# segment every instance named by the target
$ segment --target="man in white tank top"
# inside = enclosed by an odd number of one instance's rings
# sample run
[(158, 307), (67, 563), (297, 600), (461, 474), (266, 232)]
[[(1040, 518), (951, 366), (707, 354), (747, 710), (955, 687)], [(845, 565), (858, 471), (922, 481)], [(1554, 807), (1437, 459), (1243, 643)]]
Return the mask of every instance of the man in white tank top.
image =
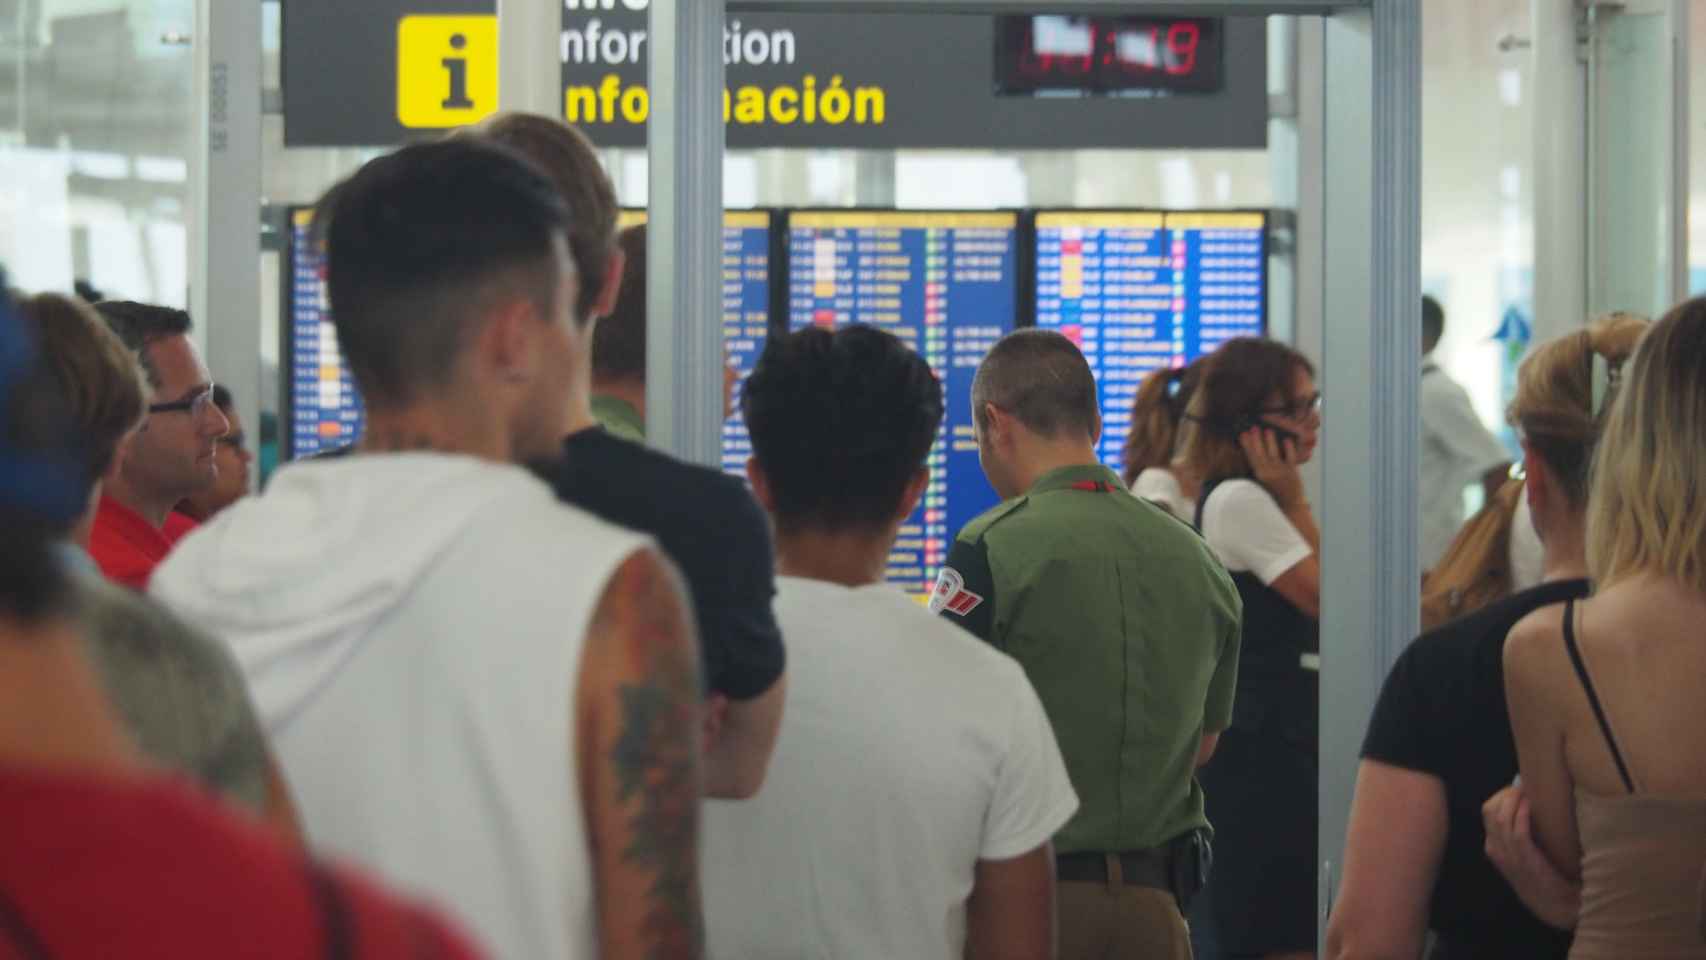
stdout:
[(756, 495), (776, 522), (779, 569), (776, 615), (790, 643), (790, 677), (781, 734), (763, 791), (747, 802), (707, 804), (705, 851), (708, 943), (713, 957), (764, 960), (828, 957), (946, 960), (1054, 956), (1054, 872), (1049, 840), (1079, 806), (1046, 715), (1019, 665), (882, 581), (896, 534), (928, 483), (925, 462), (942, 418), (942, 392), (926, 361), (889, 334), (858, 325), (835, 333), (813, 328), (771, 341), (745, 388), (743, 406), (756, 454), (748, 469)]
[(697, 649), (677, 575), (645, 539), (558, 503), (550, 490), (516, 463), (554, 454), (563, 435), (591, 422), (584, 386), (592, 323), (576, 309), (578, 282), (567, 243), (569, 216), (551, 184), (531, 165), (492, 145), (464, 139), (410, 147), (372, 162), (333, 190), (318, 207), (338, 339), (367, 402), (367, 431), (351, 455), (286, 466), (263, 495), (231, 508), (185, 541), (153, 580), (154, 594), (229, 644), (242, 665), (299, 803), (306, 834), (314, 848), (358, 862), (453, 913), (497, 956), (519, 958), (698, 957), (701, 934), (697, 886)]

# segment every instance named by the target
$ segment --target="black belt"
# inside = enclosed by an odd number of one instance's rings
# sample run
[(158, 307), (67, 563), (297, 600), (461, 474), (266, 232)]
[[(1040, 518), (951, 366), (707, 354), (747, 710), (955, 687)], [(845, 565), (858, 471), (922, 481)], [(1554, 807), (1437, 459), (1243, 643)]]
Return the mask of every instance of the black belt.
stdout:
[(1148, 850), (1120, 853), (1075, 853), (1056, 855), (1056, 876), (1062, 882), (1091, 883), (1147, 887), (1169, 892), (1173, 891), (1171, 858), (1166, 850)]

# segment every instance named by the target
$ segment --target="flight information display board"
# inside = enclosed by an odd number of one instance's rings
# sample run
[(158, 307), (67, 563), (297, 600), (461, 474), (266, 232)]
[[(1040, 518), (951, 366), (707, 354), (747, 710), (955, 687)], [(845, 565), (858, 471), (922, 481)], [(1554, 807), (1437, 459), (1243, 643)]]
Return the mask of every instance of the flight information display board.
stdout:
[[(721, 464), (726, 473), (744, 478), (753, 447), (739, 410), (739, 395), (767, 341), (771, 301), (771, 214), (764, 211), (733, 211), (725, 213), (723, 237), (723, 278), (722, 323), (726, 362), (735, 372), (736, 380), (733, 390), (733, 411), (723, 425)], [(646, 210), (623, 209), (618, 216), (619, 230), (647, 223)]]
[[(292, 212), (291, 263), (287, 307), (290, 317), (284, 349), (290, 369), (288, 406), (291, 420), (290, 441), (285, 457), (305, 457), (347, 446), (358, 438), (363, 418), (360, 398), (339, 351), (324, 281), (324, 264), (309, 240), (314, 211), (304, 208)], [(729, 364), (738, 376), (735, 397), (764, 347), (770, 315), (771, 215), (765, 211), (726, 213), (724, 239), (723, 330)], [(738, 410), (724, 424), (722, 465), (727, 472), (743, 477), (752, 446)], [(646, 223), (645, 210), (622, 210), (618, 221), (621, 228)]]
[(982, 473), (973, 434), (970, 389), (978, 365), (995, 342), (1014, 328), (1018, 296), (1018, 219), (1017, 214), (875, 211), (795, 212), (788, 219), (790, 329), (865, 323), (891, 332), (925, 356), (944, 387), (946, 412), (940, 437), (929, 458), (930, 484), (920, 508), (903, 524), (888, 569), (888, 580), (913, 594), (928, 594), (958, 530), (999, 501)]
[(285, 332), (282, 354), (288, 374), (285, 380), (287, 422), (284, 458), (307, 457), (348, 446), (358, 438), (363, 420), (363, 407), (352, 377), (341, 356), (324, 279), (325, 263), (311, 239), (314, 212), (310, 207), (291, 210)]
[(1130, 429), (1132, 402), (1142, 379), (1156, 369), (1186, 365), (1232, 338), (1263, 335), (1266, 330), (1266, 216), (1260, 212), (1058, 211), (1035, 215), (1036, 255), (1035, 317), (1037, 326), (1061, 331), (1081, 347), (1097, 379), (1104, 429), (1098, 456), (1109, 466), (1119, 470), (1122, 448)]

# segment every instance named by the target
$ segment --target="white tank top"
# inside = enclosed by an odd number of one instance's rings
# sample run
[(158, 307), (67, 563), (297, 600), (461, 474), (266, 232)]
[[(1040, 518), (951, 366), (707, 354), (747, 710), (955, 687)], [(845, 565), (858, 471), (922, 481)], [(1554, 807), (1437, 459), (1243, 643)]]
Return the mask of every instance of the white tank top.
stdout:
[(594, 893), (584, 817), (575, 768), (575, 692), (587, 627), (612, 573), (646, 540), (531, 492), (488, 506), (349, 655), (323, 689), (275, 732), (275, 744), (314, 849), (366, 868), (455, 916), (495, 957), (537, 960), (592, 960), (597, 956)]

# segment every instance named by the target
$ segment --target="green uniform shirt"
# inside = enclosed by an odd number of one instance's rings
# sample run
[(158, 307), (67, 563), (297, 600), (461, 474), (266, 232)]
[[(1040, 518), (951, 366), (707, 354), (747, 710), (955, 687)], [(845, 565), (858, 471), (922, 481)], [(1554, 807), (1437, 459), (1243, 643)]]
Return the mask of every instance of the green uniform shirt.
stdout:
[(1197, 533), (1165, 512), (1128, 494), (1117, 475), (1099, 464), (1057, 470), (1041, 478), (1026, 495), (1002, 504), (967, 525), (955, 542), (932, 599), (932, 607), (1013, 657), (1023, 666), (1046, 709), (1081, 803), (1078, 813), (1055, 838), (1056, 852), (1120, 852), (1155, 848), (1188, 831), (1207, 826), (1195, 762), (1202, 736), (1230, 726), (1239, 654), (1241, 602), (1232, 580)]
[(622, 399), (606, 395), (593, 394), (591, 402), (591, 411), (595, 419), (610, 433), (618, 437), (638, 443), (644, 443), (646, 438), (644, 419), (635, 406)]

